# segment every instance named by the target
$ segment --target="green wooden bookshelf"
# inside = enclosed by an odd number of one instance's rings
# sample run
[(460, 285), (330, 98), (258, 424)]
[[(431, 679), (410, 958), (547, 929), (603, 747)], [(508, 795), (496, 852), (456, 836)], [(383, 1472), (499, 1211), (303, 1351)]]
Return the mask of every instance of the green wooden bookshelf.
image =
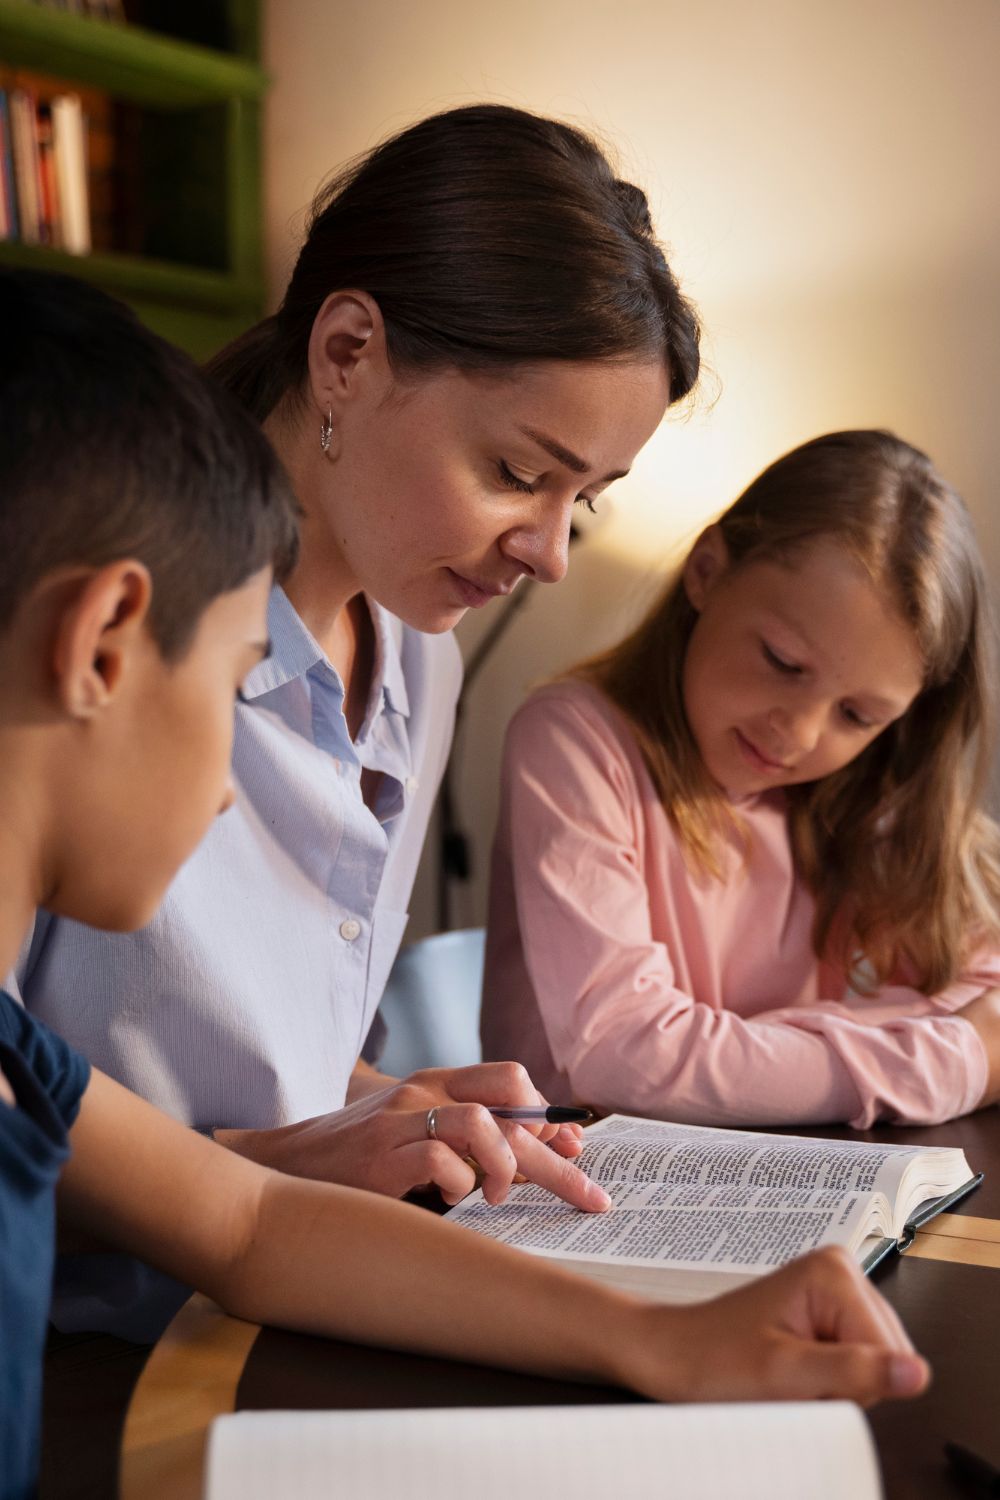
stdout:
[[(261, 315), (263, 299), (260, 133), (262, 104), (269, 80), (259, 64), (259, 0), (146, 1), (140, 12), (150, 25), (112, 23), (19, 0), (0, 0), (0, 65), (30, 69), (67, 83), (104, 89), (122, 111), (126, 147), (131, 159), (132, 199), (125, 248), (78, 256), (12, 241), (0, 242), (0, 264), (30, 265), (77, 274), (124, 298), (157, 330), (203, 359)], [(166, 28), (213, 36), (216, 46), (163, 33)]]

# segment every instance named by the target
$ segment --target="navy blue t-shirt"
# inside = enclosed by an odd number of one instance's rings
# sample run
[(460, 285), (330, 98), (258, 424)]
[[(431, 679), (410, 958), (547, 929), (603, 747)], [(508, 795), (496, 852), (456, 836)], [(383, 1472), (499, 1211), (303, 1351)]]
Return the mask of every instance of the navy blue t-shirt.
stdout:
[(0, 989), (0, 1065), (18, 1102), (14, 1108), (0, 1098), (0, 1500), (22, 1500), (34, 1494), (37, 1477), (43, 1353), (51, 1294), (55, 1243), (55, 1185), (68, 1154), (67, 1133), (77, 1114), (91, 1072), (87, 1061)]

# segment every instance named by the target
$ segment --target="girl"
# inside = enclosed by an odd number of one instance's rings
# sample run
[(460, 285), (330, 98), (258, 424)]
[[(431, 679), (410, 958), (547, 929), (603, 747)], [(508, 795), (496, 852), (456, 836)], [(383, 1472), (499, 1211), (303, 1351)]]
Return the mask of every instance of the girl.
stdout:
[(600, 1105), (690, 1122), (742, 1125), (831, 1121), (933, 1123), (993, 1101), (1000, 1086), (1000, 1012), (992, 987), (1000, 983), (1000, 849), (996, 827), (977, 808), (989, 761), (995, 675), (986, 583), (966, 509), (923, 454), (886, 432), (856, 431), (820, 437), (776, 461), (698, 541), (677, 577), (640, 627), (620, 645), (531, 697), (509, 728), (491, 896), (483, 1030), (486, 1056), (518, 1056), (543, 1089)]
[[(460, 665), (450, 627), (525, 576), (552, 583), (564, 574), (572, 510), (625, 472), (669, 405), (692, 388), (698, 369), (698, 328), (655, 239), (642, 193), (617, 178), (596, 145), (574, 129), (513, 109), (479, 105), (424, 120), (353, 165), (322, 194), (280, 310), (216, 360), (215, 371), (263, 424), (292, 480), (303, 515), (300, 562), (270, 604), (271, 658), (248, 676), (238, 710), (233, 766), (241, 798), (183, 870), (154, 922), (137, 935), (108, 938), (62, 918), (40, 917), (18, 975), (25, 1004), (119, 1081), (242, 1154), (285, 1171), (399, 1195), (432, 1181), (454, 1202), (474, 1185), (467, 1157), (504, 1161), (496, 1194), (518, 1170), (585, 1209), (608, 1202), (565, 1158), (580, 1150), (571, 1128), (554, 1137), (555, 1152), (521, 1126), (499, 1126), (480, 1105), (538, 1103), (532, 1083), (518, 1066), (426, 1072), (399, 1087), (358, 1061), (405, 927), (413, 878), (449, 743)], [(183, 1291), (167, 1288), (158, 1307), (111, 1262), (104, 1284), (91, 1257), (56, 1306), (56, 1322), (153, 1337)], [(434, 1108), (435, 1140), (424, 1129)]]
[[(272, 563), (286, 568), (296, 554), (294, 508), (283, 474), (255, 424), (179, 355), (103, 294), (65, 278), (9, 271), (0, 275), (0, 405), (7, 419), (0, 433), (0, 844), (0, 955), (10, 964), (33, 906), (40, 901), (67, 917), (122, 931), (148, 920), (173, 875), (215, 814), (234, 800), (229, 777), (233, 692), (267, 648), (265, 619)], [(928, 1375), (890, 1309), (840, 1254), (816, 1254), (717, 1304), (696, 1308), (655, 1307), (574, 1277), (387, 1198), (265, 1170), (183, 1128), (107, 1077), (0, 991), (0, 1500), (25, 1500), (35, 1493), (42, 1352), (52, 1280), (55, 1180), (62, 1226), (138, 1255), (208, 1292), (236, 1315), (358, 1340), (550, 1373), (619, 1381), (655, 1398), (842, 1395), (866, 1401), (918, 1392)]]

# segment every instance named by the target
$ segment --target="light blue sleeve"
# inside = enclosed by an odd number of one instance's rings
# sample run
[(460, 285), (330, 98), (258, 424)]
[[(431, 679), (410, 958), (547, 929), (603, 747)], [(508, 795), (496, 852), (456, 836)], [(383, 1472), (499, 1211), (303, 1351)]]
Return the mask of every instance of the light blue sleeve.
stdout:
[(49, 912), (39, 908), (35, 913), (33, 923), (26, 933), (14, 967), (4, 979), (3, 988), (20, 1004), (31, 1010), (30, 989), (31, 978), (55, 919)]

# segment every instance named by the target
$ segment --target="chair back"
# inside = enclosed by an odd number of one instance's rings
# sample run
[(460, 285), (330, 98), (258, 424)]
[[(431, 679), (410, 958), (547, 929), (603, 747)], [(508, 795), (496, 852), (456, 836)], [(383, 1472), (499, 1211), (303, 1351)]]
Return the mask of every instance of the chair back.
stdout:
[(388, 1029), (388, 1039), (377, 1066), (387, 1073), (401, 1077), (419, 1068), (437, 1066), (461, 1066), (482, 1061), (479, 1019), (486, 929), (478, 928), (440, 933), (400, 949), (378, 1010)]

